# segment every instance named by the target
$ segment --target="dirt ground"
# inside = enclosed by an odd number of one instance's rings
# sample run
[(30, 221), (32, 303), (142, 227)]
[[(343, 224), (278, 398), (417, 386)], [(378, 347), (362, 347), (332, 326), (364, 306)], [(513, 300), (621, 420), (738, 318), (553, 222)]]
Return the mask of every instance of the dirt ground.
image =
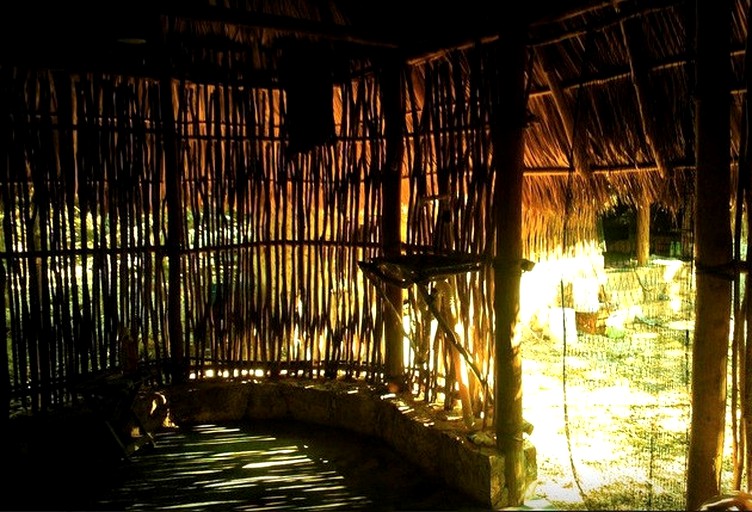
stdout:
[(523, 342), (523, 416), (535, 427), (530, 440), (537, 450), (538, 476), (537, 495), (549, 501), (558, 510), (680, 510), (684, 508), (686, 454), (688, 445), (689, 399), (688, 350), (683, 332), (657, 325), (636, 322), (620, 337), (581, 334), (569, 341), (565, 359), (562, 344), (528, 331)]

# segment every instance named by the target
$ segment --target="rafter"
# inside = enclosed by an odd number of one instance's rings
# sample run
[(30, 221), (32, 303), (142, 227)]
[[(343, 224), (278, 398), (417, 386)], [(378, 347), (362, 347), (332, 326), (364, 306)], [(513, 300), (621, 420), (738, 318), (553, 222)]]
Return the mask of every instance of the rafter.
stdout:
[(560, 119), (563, 125), (571, 152), (574, 166), (577, 171), (584, 175), (589, 174), (589, 162), (584, 145), (584, 138), (580, 136), (576, 129), (576, 120), (568, 99), (563, 88), (561, 86), (561, 80), (551, 62), (545, 49), (541, 49), (536, 52), (542, 65), (545, 75), (546, 80), (548, 84), (559, 114)]
[(667, 177), (669, 173), (665, 158), (658, 140), (658, 132), (655, 121), (654, 103), (650, 101), (650, 90), (648, 73), (650, 68), (640, 27), (637, 20), (621, 21), (620, 27), (623, 39), (628, 54), (632, 81), (637, 101), (639, 114), (646, 142), (662, 176)]
[(172, 4), (169, 14), (183, 19), (201, 22), (215, 22), (230, 26), (284, 31), (328, 40), (345, 42), (350, 44), (390, 49), (399, 48), (397, 41), (386, 38), (379, 34), (345, 25), (321, 21), (315, 21), (287, 16), (283, 16), (198, 5), (180, 2)]

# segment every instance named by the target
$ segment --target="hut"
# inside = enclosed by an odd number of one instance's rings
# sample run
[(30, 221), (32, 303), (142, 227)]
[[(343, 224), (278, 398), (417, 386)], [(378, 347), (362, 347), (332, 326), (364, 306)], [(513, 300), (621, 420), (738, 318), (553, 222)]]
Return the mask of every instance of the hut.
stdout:
[[(436, 470), (492, 507), (522, 504), (535, 475), (537, 450), (525, 440), (531, 426), (523, 418), (521, 325), (545, 317), (556, 327), (571, 311), (583, 326), (603, 319), (600, 277), (613, 255), (626, 252), (626, 264), (646, 268), (656, 254), (688, 262), (693, 277), (692, 410), (686, 503), (691, 510), (720, 491), (726, 404), (733, 410), (734, 489), (747, 488), (746, 426), (750, 416), (746, 375), (746, 211), (749, 196), (746, 51), (748, 2), (739, 0), (713, 5), (685, 0), (535, 1), (501, 13), (477, 0), (439, 8), (429, 2), (262, 0), (49, 3), (38, 0), (13, 6), (2, 20), (0, 184), (0, 279), (5, 350), (0, 353), (3, 428), (77, 405), (161, 396), (174, 421), (196, 419), (212, 404), (219, 418), (275, 414), (280, 382), (367, 384), (376, 404), (389, 397), (425, 406), (446, 421), (448, 411), (459, 410), (459, 438), (470, 450), (483, 471)], [(363, 412), (363, 424), (334, 413), (284, 409), (292, 417), (340, 423), (406, 445), (405, 439)], [(631, 235), (612, 238), (603, 228), (622, 213)], [(443, 457), (433, 449), (413, 455), (419, 462)], [(380, 412), (344, 399), (341, 406)], [(727, 401), (727, 371), (734, 378)], [(294, 396), (301, 409), (311, 399)]]

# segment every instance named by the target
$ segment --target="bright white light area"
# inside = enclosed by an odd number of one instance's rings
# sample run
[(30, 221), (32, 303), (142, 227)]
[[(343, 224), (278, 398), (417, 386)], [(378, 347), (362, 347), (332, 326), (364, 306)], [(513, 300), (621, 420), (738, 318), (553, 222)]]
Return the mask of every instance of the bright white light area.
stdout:
[(178, 504), (169, 506), (161, 507), (164, 510), (177, 510), (181, 509), (198, 510), (203, 508), (201, 507), (207, 507), (222, 506), (227, 507), (232, 504), (237, 504), (241, 503), (240, 500), (224, 500), (220, 501), (213, 501), (197, 502), (182, 504)]
[(282, 466), (294, 464), (297, 464), (311, 460), (305, 456), (296, 456), (298, 457), (293, 457), (276, 460), (267, 461), (254, 463), (250, 463), (243, 465), (243, 469), (253, 469), (266, 468), (278, 466)]

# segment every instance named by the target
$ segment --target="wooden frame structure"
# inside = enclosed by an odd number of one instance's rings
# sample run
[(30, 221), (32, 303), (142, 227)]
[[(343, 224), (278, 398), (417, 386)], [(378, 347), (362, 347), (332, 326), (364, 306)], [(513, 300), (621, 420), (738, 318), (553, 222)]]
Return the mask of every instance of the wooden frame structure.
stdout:
[[(733, 213), (748, 209), (747, 45), (749, 1), (735, 0), (706, 11), (700, 1), (536, 2), (501, 26), (494, 26), (482, 2), (472, 2), (445, 15), (421, 3), (383, 30), (399, 3), (352, 5), (289, 0), (271, 8), (248, 2), (158, 2), (116, 3), (110, 16), (86, 4), (41, 10), (35, 1), (5, 19), (3, 34), (21, 37), (0, 60), (0, 201), (2, 220), (0, 279), (6, 351), (0, 351), (0, 387), (7, 418), (16, 406), (38, 413), (75, 400), (71, 382), (88, 373), (121, 368), (129, 349), (163, 384), (213, 374), (315, 375), (361, 377), (434, 396), (441, 390), (452, 400), (452, 361), (442, 341), (429, 340), (421, 330), (428, 317), (419, 297), (392, 285), (376, 291), (357, 265), (372, 258), (431, 252), (476, 255), (494, 263), (455, 284), (462, 341), (496, 388), (491, 398), (476, 384), (469, 384), (470, 406), (479, 411), (492, 402), (498, 443), (509, 454), (508, 482), (520, 481), (521, 381), (515, 332), (521, 260), (569, 256), (577, 244), (598, 244), (597, 219), (620, 203), (635, 207), (638, 221), (637, 264), (650, 261), (650, 209), (659, 208), (694, 219), (694, 244), (682, 252), (697, 255), (698, 281), (695, 369), (723, 360), (732, 318), (747, 318), (740, 299), (732, 313), (729, 275), (721, 284), (717, 271), (732, 269), (737, 291), (743, 289), (743, 263), (731, 255)], [(720, 484), (697, 485), (719, 450), (701, 441), (723, 426), (717, 402), (707, 411), (714, 424), (693, 423), (688, 506), (694, 507)], [(738, 369), (732, 406), (743, 411), (738, 464), (742, 468), (749, 393), (745, 387), (749, 342), (739, 333), (733, 346)], [(404, 360), (403, 326), (387, 310), (380, 291), (394, 304), (409, 305), (402, 313), (421, 340), (411, 360)], [(694, 403), (699, 405), (725, 381), (724, 371), (695, 381)], [(101, 25), (91, 26), (84, 14), (101, 14)], [(520, 501), (519, 489), (510, 489), (512, 501)]]

